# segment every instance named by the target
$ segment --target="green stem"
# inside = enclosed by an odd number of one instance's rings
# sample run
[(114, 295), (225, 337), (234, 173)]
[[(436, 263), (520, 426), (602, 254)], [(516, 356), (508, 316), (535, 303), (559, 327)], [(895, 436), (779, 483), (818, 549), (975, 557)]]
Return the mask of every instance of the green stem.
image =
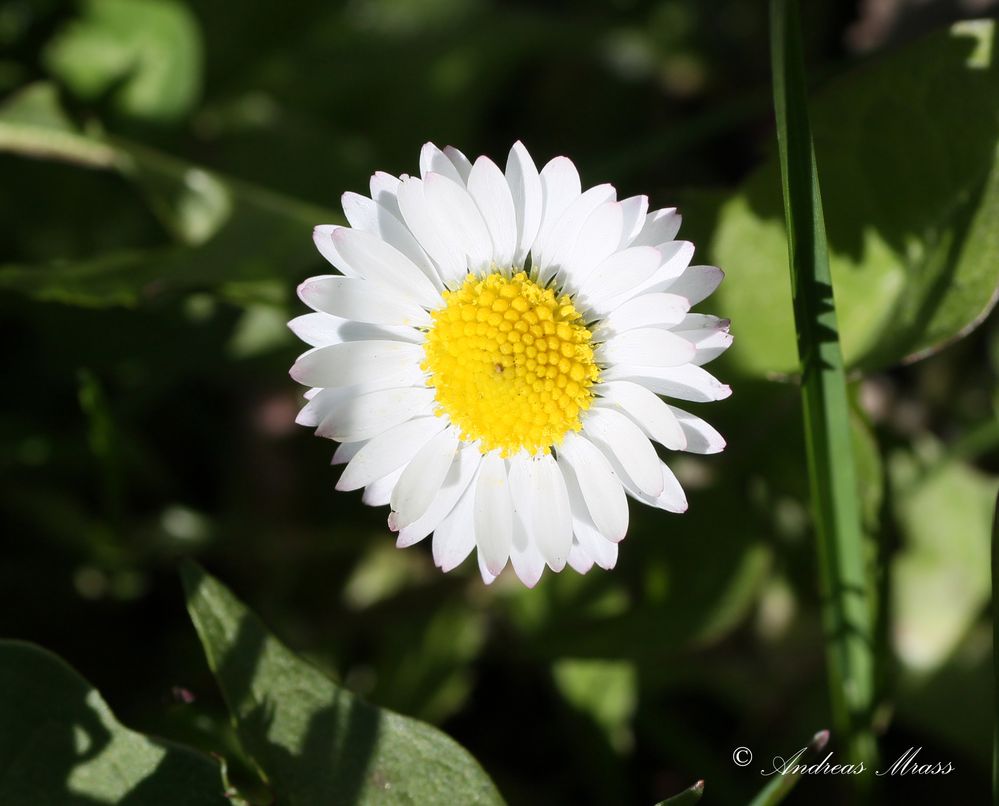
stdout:
[(993, 801), (994, 806), (999, 806), (999, 598), (996, 594), (996, 580), (999, 575), (999, 499), (997, 499), (993, 525), (991, 551), (992, 618), (993, 622), (993, 678), (994, 682), (993, 697), (994, 719), (994, 735), (992, 777)]
[(786, 798), (794, 788), (804, 773), (793, 768), (798, 767), (806, 767), (817, 762), (820, 755), (824, 750), (829, 740), (829, 731), (823, 730), (815, 734), (809, 744), (802, 750), (800, 754), (788, 762), (792, 769), (774, 775), (770, 782), (763, 788), (749, 804), (749, 806), (776, 806)]
[(869, 727), (873, 698), (874, 663), (869, 585), (866, 574), (857, 483), (849, 425), (849, 404), (830, 273), (820, 192), (809, 120), (797, 4), (794, 0), (771, 0), (771, 39), (774, 95), (795, 317), (801, 371), (808, 472), (817, 535), (833, 722), (837, 732), (845, 738), (852, 761), (873, 763), (875, 748)]

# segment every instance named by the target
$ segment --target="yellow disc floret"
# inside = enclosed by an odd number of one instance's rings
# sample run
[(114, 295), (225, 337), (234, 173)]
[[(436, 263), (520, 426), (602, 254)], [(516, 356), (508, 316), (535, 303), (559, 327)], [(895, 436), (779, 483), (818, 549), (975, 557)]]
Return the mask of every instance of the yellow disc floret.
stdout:
[(505, 457), (525, 448), (530, 454), (546, 453), (570, 431), (580, 430), (580, 413), (589, 408), (593, 395), (590, 387), (599, 379), (589, 332), (568, 296), (557, 297), (552, 289), (540, 287), (522, 271), (511, 278), (495, 273), (484, 277), (468, 276), (460, 289), (444, 292), (445, 306), (432, 313), (433, 322), (426, 336), (424, 369), (430, 374), (429, 384), (435, 389), (439, 415), (445, 412), (467, 441), (479, 440), (483, 453), (498, 448)]

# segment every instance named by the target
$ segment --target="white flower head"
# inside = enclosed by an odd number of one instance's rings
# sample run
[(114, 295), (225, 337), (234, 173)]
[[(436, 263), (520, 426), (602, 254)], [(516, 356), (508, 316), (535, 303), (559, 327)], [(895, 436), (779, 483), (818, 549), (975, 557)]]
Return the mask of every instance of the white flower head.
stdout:
[(297, 422), (339, 442), (333, 463), (346, 465), (336, 489), (364, 489), (364, 503), (390, 506), (389, 525), (405, 548), (432, 534), (433, 558), (447, 572), (477, 549), (480, 572), (488, 584), (510, 563), (524, 584), (534, 586), (545, 570), (613, 568), (630, 520), (626, 494), (645, 504), (679, 514), (688, 508), (683, 489), (652, 443), (671, 451), (718, 452), (726, 443), (708, 423), (658, 397), (704, 402), (726, 398), (731, 391), (701, 367), (731, 344), (728, 320), (688, 311), (716, 288), (724, 275), (714, 266), (690, 266), (694, 245), (676, 238), (682, 219), (673, 207), (649, 212), (645, 195), (618, 200), (615, 188), (606, 183), (583, 191), (575, 165), (565, 157), (555, 157), (539, 172), (524, 146), (517, 142), (502, 170), (485, 155), (471, 162), (457, 149), (423, 146), (419, 177), (374, 174), (368, 197), (346, 192), (342, 206), (350, 226), (318, 225), (313, 236), (319, 251), (341, 273), (310, 278), (299, 287), (300, 298), (315, 311), (292, 320), (291, 330), (312, 347), (292, 367), (291, 377), (311, 388)]

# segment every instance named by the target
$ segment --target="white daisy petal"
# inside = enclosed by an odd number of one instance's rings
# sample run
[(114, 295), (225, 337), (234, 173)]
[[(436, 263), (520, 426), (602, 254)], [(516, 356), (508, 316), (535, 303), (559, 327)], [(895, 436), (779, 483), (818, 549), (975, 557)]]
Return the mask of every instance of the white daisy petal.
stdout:
[(342, 386), (333, 386), (316, 390), (317, 394), (312, 397), (299, 413), (296, 422), (301, 425), (317, 427), (328, 414), (345, 399), (385, 389), (425, 388), (425, 373), (417, 366), (406, 366), (400, 370), (380, 376), (365, 383)]
[(346, 217), (352, 228), (374, 234), (390, 246), (397, 250), (421, 270), (437, 291), (442, 290), (443, 286), (435, 266), (407, 226), (387, 207), (367, 197), (354, 193), (345, 193), (342, 197), (342, 206)]
[(716, 429), (702, 419), (674, 406), (668, 407), (676, 418), (685, 435), (686, 443), (684, 450), (694, 453), (703, 454), (713, 454), (722, 451), (726, 446), (726, 441)]
[(568, 563), (578, 574), (586, 574), (592, 567), (594, 563), (593, 559), (582, 549), (578, 541), (574, 540), (568, 559)]
[(465, 154), (455, 147), (449, 145), (444, 148), (444, 152), (456, 169), (463, 183), (467, 184), (472, 168), (472, 163)]
[(627, 198), (621, 201), (624, 222), (622, 238), (619, 244), (619, 249), (624, 249), (632, 243), (644, 227), (648, 210), (649, 200), (647, 196), (641, 195)]
[(624, 415), (611, 409), (595, 406), (587, 412), (583, 425), (583, 434), (601, 449), (620, 478), (626, 479), (647, 495), (658, 496), (663, 490), (662, 474), (659, 469), (660, 461), (649, 439), (635, 423)]
[(471, 481), (452, 510), (441, 522), (434, 531), (432, 543), (432, 552), (435, 564), (445, 572), (451, 571), (463, 562), (476, 546), (475, 527), (475, 492), (478, 467)]
[(489, 231), (493, 245), (493, 262), (499, 267), (512, 267), (517, 246), (517, 223), (514, 202), (509, 186), (504, 175), (492, 161), (485, 156), (477, 158), (468, 178), (468, 190), (479, 209)]
[(290, 321), (288, 326), (297, 337), (311, 346), (323, 346), (345, 342), (378, 339), (405, 341), (415, 343), (422, 343), (423, 335), (420, 331), (410, 327), (401, 326), (377, 325), (355, 321), (321, 312), (300, 315)]
[(316, 225), (313, 230), (313, 241), (317, 249), (326, 260), (344, 274), (348, 276), (358, 276), (343, 260), (337, 251), (332, 238), (333, 233), (339, 229), (343, 229), (342, 225)]
[(466, 265), (470, 270), (478, 272), (488, 268), (492, 262), (493, 246), (489, 231), (476, 204), (464, 186), (441, 174), (429, 172), (424, 181), (424, 193), (439, 232), (445, 232), (447, 236), (466, 259)]
[(426, 201), (423, 180), (409, 177), (401, 181), (397, 194), (399, 207), (405, 223), (414, 235), (421, 246), (433, 260), (445, 285), (452, 287), (460, 283), (467, 272), (467, 260), (453, 244), (451, 240), (443, 237)]
[(498, 576), (493, 574), (488, 569), (485, 558), (481, 551), (478, 553), (477, 560), (482, 580), (487, 586), (492, 584)]
[(596, 400), (594, 406), (619, 410), (629, 417), (652, 439), (671, 450), (685, 450), (687, 445), (687, 439), (675, 410), (644, 386), (628, 381), (611, 381), (600, 384), (595, 390), (599, 396)]
[(610, 335), (623, 332), (631, 329), (652, 326), (669, 326), (680, 323), (689, 308), (689, 302), (683, 297), (676, 295), (659, 292), (639, 295), (618, 306), (603, 318), (596, 328), (596, 333), (602, 336), (606, 334)]
[(594, 445), (585, 438), (570, 432), (564, 438), (558, 452), (558, 460), (560, 467), (573, 473), (581, 491), (588, 511), (596, 527), (607, 539), (617, 542), (623, 539), (627, 531), (629, 516), (627, 503), (621, 483), (604, 454)]
[(318, 427), (325, 418), (345, 401), (376, 391), (414, 388), (425, 389), (424, 374), (418, 369), (408, 367), (398, 373), (383, 376), (364, 384), (316, 389), (317, 394), (311, 397), (296, 419), (297, 424)]
[[(414, 521), (398, 530), (397, 546), (401, 548), (415, 544), (437, 529), (440, 523), (450, 514), (476, 474), (481, 460), (481, 453), (476, 445), (466, 445), (460, 448), (437, 495), (424, 514)], [(390, 514), (390, 528), (396, 528)]]
[(397, 484), (405, 468), (400, 467), (381, 479), (377, 479), (366, 486), (362, 494), (362, 503), (369, 506), (383, 506), (389, 503), (393, 490)]
[(375, 234), (361, 230), (342, 228), (335, 231), (332, 236), (336, 249), (349, 266), (358, 274), (412, 300), (419, 305), (429, 308), (437, 307), (441, 300), (440, 293), (426, 274), (402, 253)]
[(624, 214), (621, 204), (613, 201), (601, 205), (594, 210), (585, 221), (573, 246), (561, 266), (561, 270), (569, 286), (576, 289), (580, 288), (600, 264), (615, 253), (621, 241), (624, 223)]
[(510, 491), (514, 506), (522, 518), (528, 538), (538, 549), (546, 562), (556, 572), (562, 570), (566, 562), (572, 539), (569, 505), (565, 482), (560, 469), (551, 455), (542, 455), (535, 459), (521, 452), (510, 459), (509, 479)]
[(615, 335), (596, 349), (597, 359), (605, 363), (663, 367), (677, 367), (689, 362), (694, 356), (695, 348), (690, 342), (668, 330), (656, 328), (638, 328)]
[(420, 164), (421, 178), (425, 181), (430, 173), (436, 173), (447, 177), (458, 184), (464, 186), (464, 180), (454, 163), (442, 150), (432, 143), (428, 142), (422, 147), (420, 157)]
[(714, 292), (720, 284), (724, 277), (722, 270), (713, 266), (690, 266), (678, 277), (663, 289), (687, 298), (692, 306), (700, 302)]
[(618, 365), (606, 369), (601, 376), (606, 380), (632, 380), (646, 387), (657, 394), (695, 402), (707, 402), (725, 399), (731, 395), (731, 388), (700, 367), (689, 365), (677, 367), (662, 367)]
[(331, 465), (335, 466), (348, 463), (366, 443), (366, 441), (362, 442), (350, 443), (341, 443), (336, 449), (332, 458)]
[(663, 490), (658, 496), (652, 496), (639, 489), (627, 479), (624, 480), (624, 486), (630, 496), (648, 506), (679, 514), (687, 511), (688, 505), (684, 491), (673, 473), (665, 463), (660, 462), (660, 470), (662, 474)]
[(523, 266), (527, 255), (533, 245), (541, 220), (543, 201), (541, 180), (533, 159), (519, 140), (514, 145), (509, 153), (505, 171), (505, 176), (510, 188), (515, 207), (518, 238), (512, 265), (518, 268)]
[(424, 515), (438, 494), (455, 458), (459, 443), (457, 430), (447, 428), (424, 445), (407, 466), (393, 492), (391, 502), (390, 528), (396, 529), (411, 524)]
[(619, 544), (606, 539), (593, 527), (585, 527), (579, 526), (576, 532), (577, 537), (584, 552), (601, 568), (605, 570), (611, 570), (616, 566), (619, 549)]
[(545, 284), (571, 256), (579, 236), (591, 214), (599, 207), (609, 202), (616, 201), (616, 192), (612, 185), (604, 184), (588, 189), (569, 205), (545, 235), (544, 243), (537, 256), (540, 283)]
[(371, 199), (389, 211), (394, 216), (402, 222), (402, 216), (397, 197), (400, 181), (397, 177), (379, 171), (371, 176), (369, 186)]
[(301, 355), (289, 374), (302, 385), (326, 387), (369, 383), (382, 377), (409, 370), (422, 361), (423, 350), (421, 346), (402, 342), (380, 341), (347, 342), (313, 349)]
[(536, 543), (531, 537), (526, 522), (526, 518), (515, 506), (513, 525), (513, 536), (511, 546), (510, 561), (518, 577), (526, 587), (533, 588), (540, 580), (546, 566), (546, 561)]
[(380, 390), (346, 397), (323, 418), (316, 431), (317, 435), (339, 441), (352, 442), (371, 438), (414, 417), (428, 416), (432, 414), (435, 407), (433, 390), (425, 387), (413, 387)]
[(596, 313), (601, 314), (612, 310), (609, 302), (629, 290), (644, 282), (656, 272), (662, 262), (660, 252), (653, 247), (641, 246), (628, 248), (611, 255), (598, 264), (579, 289), (579, 299)]
[(408, 421), (385, 432), (367, 442), (348, 463), (335, 487), (341, 491), (355, 490), (389, 474), (410, 461), (413, 457), (431, 438), (444, 429), (446, 423), (442, 418), (426, 417)]
[(406, 327), (430, 325), (431, 320), (427, 311), (408, 298), (396, 294), (375, 283), (355, 277), (326, 276), (308, 280), (299, 286), (298, 294), (302, 301), (317, 311), (369, 324), (402, 326)]
[(674, 239), (681, 226), (682, 218), (675, 208), (665, 208), (653, 211), (647, 215), (643, 227), (633, 240), (631, 245), (649, 245), (654, 246)]
[(656, 245), (662, 256), (662, 263), (659, 269), (648, 279), (634, 288), (621, 294), (609, 302), (609, 310), (640, 294), (661, 292), (667, 290), (671, 293), (676, 293), (684, 297), (688, 296), (673, 290), (672, 286), (687, 268), (694, 253), (694, 245), (687, 241), (673, 241)]
[(733, 342), (733, 335), (725, 328), (703, 333), (699, 332), (696, 337), (685, 333), (673, 331), (692, 341), (695, 347), (695, 353), (691, 360), (694, 365), (701, 366), (715, 359), (727, 350)]
[(616, 563), (618, 547), (616, 542), (609, 540), (598, 530), (591, 517), (577, 480), (569, 474), (565, 474), (571, 509), (574, 540), (578, 545), (581, 553), (589, 559), (591, 564), (595, 561), (598, 566), (607, 570), (613, 568)]
[(486, 569), (496, 577), (503, 569), (508, 561), (512, 543), (513, 527), (513, 511), (505, 462), (496, 451), (483, 458), (476, 483), (475, 500), (475, 531), (478, 550)]
[(581, 196), (581, 184), (578, 172), (572, 162), (564, 157), (556, 157), (547, 163), (540, 172), (539, 179), (542, 190), (542, 208), (538, 231), (531, 250), (537, 263), (537, 257), (544, 248), (548, 236), (551, 230), (571, 203)]

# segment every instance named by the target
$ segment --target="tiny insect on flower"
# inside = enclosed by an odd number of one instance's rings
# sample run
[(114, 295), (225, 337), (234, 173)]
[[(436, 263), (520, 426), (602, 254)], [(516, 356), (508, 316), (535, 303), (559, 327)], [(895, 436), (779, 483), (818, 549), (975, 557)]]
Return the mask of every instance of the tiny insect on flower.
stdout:
[(510, 151), (504, 171), (484, 155), (471, 163), (458, 149), (423, 146), (420, 177), (373, 175), (369, 197), (347, 192), (342, 205), (350, 226), (321, 225), (313, 232), (317, 249), (341, 273), (308, 279), (298, 288), (301, 299), (315, 311), (290, 321), (291, 330), (312, 347), (291, 368), (292, 378), (310, 387), (297, 421), (340, 443), (333, 462), (346, 465), (336, 488), (363, 491), (364, 503), (390, 506), (389, 524), (403, 548), (432, 535), (433, 558), (447, 572), (477, 550), (480, 573), (488, 584), (510, 563), (523, 583), (533, 587), (545, 570), (613, 568), (629, 523), (627, 497), (678, 514), (687, 508), (686, 494), (652, 443), (668, 451), (719, 452), (726, 444), (713, 426), (659, 397), (702, 402), (725, 399), (731, 391), (701, 367), (732, 344), (728, 320), (689, 311), (715, 290), (724, 275), (714, 266), (690, 266), (694, 245), (676, 238), (682, 219), (673, 207), (649, 212), (645, 195), (619, 200), (607, 183), (583, 191), (575, 165), (565, 157), (554, 157), (540, 171), (519, 141)]

